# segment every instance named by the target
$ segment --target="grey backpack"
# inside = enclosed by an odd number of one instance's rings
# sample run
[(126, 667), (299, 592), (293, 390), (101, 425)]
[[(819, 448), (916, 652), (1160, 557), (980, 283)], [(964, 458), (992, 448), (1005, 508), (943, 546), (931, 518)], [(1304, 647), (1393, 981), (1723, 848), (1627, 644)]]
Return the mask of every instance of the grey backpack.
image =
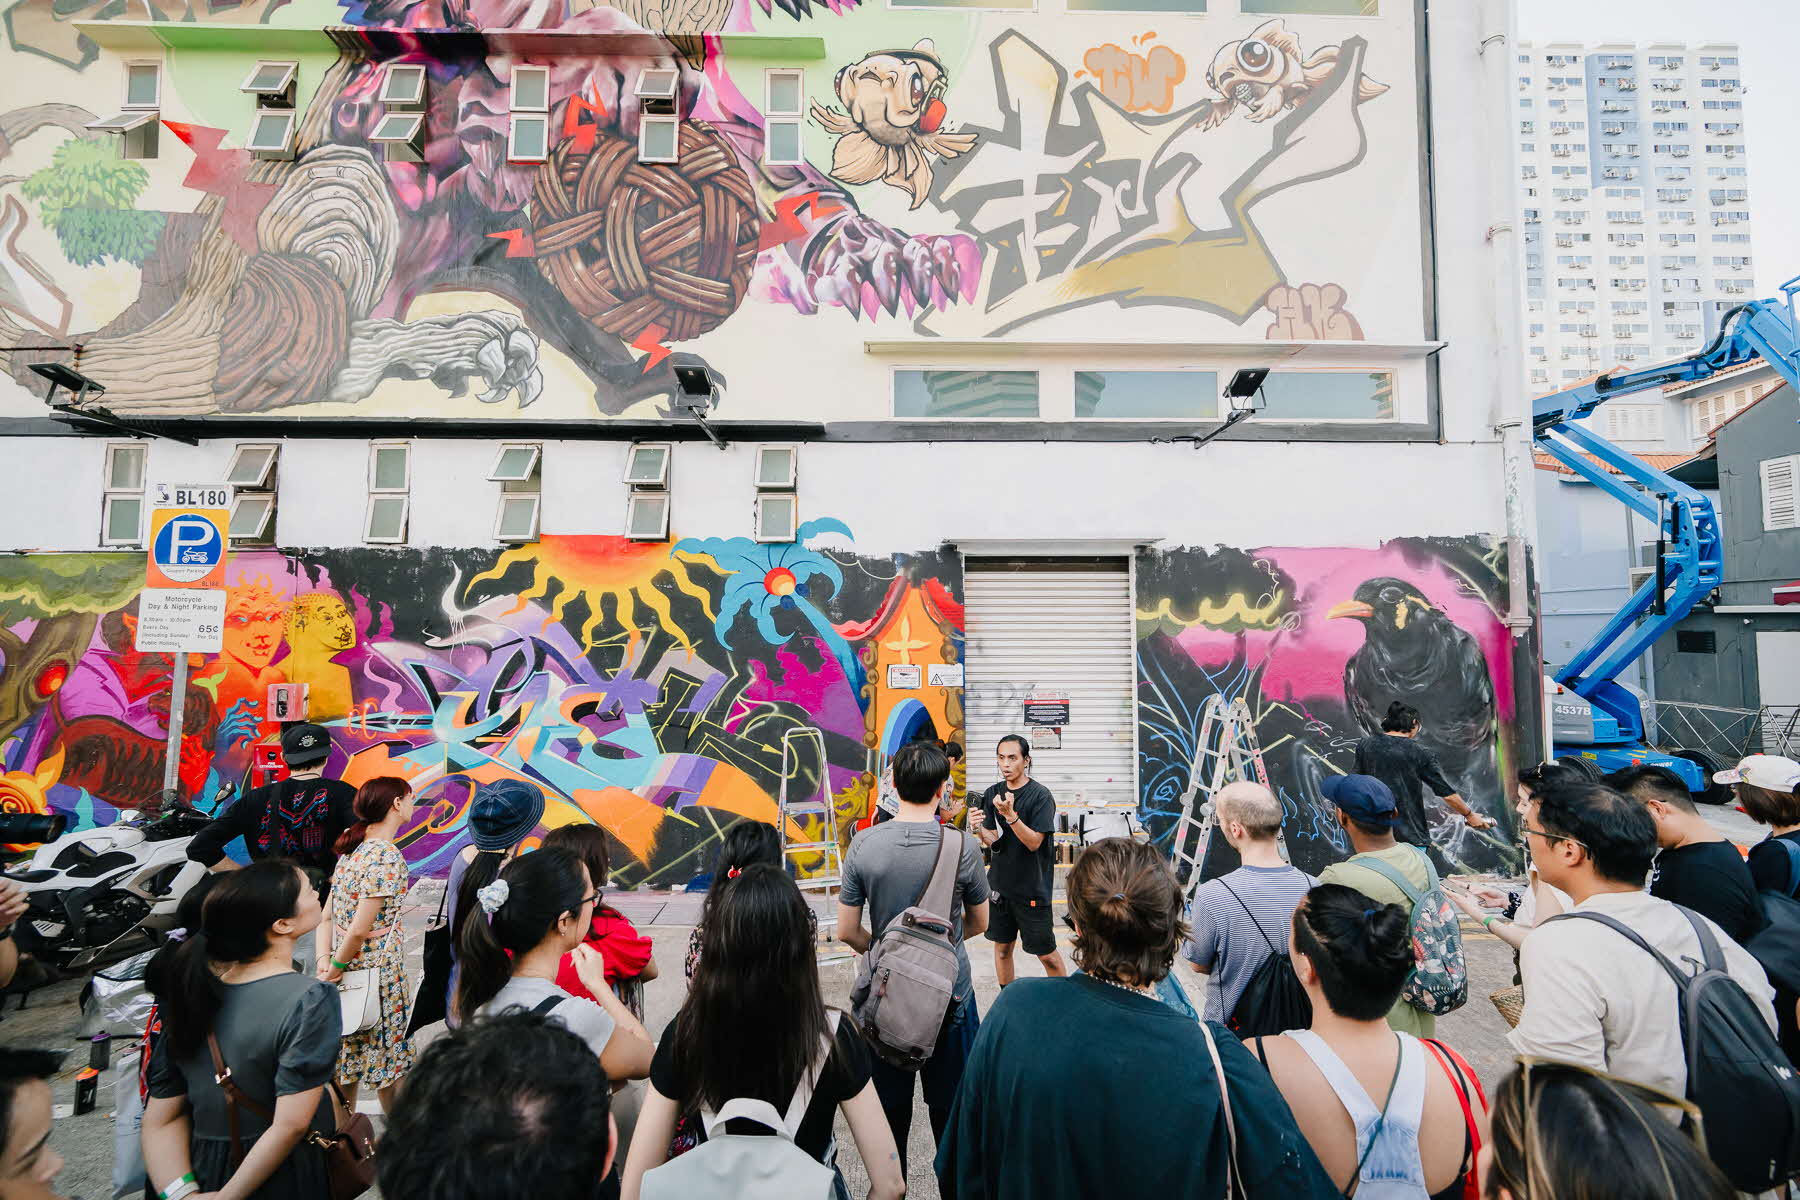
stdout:
[[(643, 1174), (641, 1200), (832, 1200), (836, 1172), (799, 1148), (795, 1140), (813, 1095), (817, 1080), (828, 1061), (840, 1014), (833, 1009), (829, 1013), (829, 1033), (817, 1064), (803, 1072), (785, 1113), (760, 1099), (738, 1098), (728, 1101), (715, 1113), (702, 1109), (700, 1116), (707, 1138), (693, 1149)], [(726, 1133), (725, 1124), (736, 1119), (749, 1119), (768, 1128), (776, 1136)]]
[(875, 1053), (891, 1066), (916, 1071), (931, 1057), (951, 1003), (960, 968), (950, 915), (964, 835), (948, 827), (941, 827), (936, 863), (917, 901), (889, 923), (867, 953), (850, 997), (852, 1013)]

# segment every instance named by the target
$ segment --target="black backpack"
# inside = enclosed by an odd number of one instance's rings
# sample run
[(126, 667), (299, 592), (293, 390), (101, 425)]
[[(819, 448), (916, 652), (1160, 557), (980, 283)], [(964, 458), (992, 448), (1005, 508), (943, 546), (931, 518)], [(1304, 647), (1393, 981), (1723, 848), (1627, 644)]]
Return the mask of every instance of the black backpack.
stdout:
[(1687, 1097), (1700, 1110), (1707, 1153), (1739, 1191), (1757, 1193), (1777, 1188), (1800, 1173), (1800, 1081), (1753, 1001), (1727, 971), (1716, 939), (1704, 920), (1688, 909), (1676, 905), (1698, 935), (1704, 964), (1690, 977), (1625, 924), (1595, 912), (1570, 912), (1549, 920), (1586, 919), (1609, 926), (1652, 955), (1676, 984), (1687, 1070)]
[(1309, 1028), (1312, 1016), (1311, 1002), (1294, 971), (1288, 954), (1282, 951), (1268, 935), (1243, 899), (1221, 879), (1219, 884), (1238, 901), (1268, 945), (1270, 952), (1250, 978), (1227, 1020), (1228, 1027), (1242, 1039), (1271, 1036), (1291, 1030)]

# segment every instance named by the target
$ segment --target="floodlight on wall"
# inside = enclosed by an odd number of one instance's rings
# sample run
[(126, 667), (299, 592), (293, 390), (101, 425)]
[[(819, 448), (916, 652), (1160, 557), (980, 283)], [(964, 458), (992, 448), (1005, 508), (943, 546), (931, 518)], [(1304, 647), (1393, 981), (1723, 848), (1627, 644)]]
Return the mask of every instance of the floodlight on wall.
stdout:
[(1224, 388), (1222, 396), (1230, 415), (1214, 429), (1203, 435), (1191, 435), (1166, 438), (1152, 438), (1152, 442), (1192, 442), (1197, 449), (1217, 438), (1237, 423), (1265, 407), (1263, 385), (1271, 369), (1266, 367), (1238, 369)]
[(674, 401), (675, 408), (690, 415), (713, 442), (722, 449), (726, 447), (726, 443), (706, 420), (706, 413), (716, 406), (722, 381), (705, 361), (695, 354), (683, 352), (671, 355), (668, 361), (677, 383)]
[[(29, 363), (29, 369), (48, 382), (45, 400), (55, 419), (66, 424), (77, 425), (87, 422), (139, 437), (158, 437), (192, 446), (200, 444), (193, 438), (165, 432), (124, 420), (90, 402), (105, 393), (106, 388), (68, 363), (60, 362)], [(40, 350), (71, 349), (79, 356), (81, 346), (35, 347)], [(69, 397), (60, 403), (55, 399), (58, 388), (68, 391)]]

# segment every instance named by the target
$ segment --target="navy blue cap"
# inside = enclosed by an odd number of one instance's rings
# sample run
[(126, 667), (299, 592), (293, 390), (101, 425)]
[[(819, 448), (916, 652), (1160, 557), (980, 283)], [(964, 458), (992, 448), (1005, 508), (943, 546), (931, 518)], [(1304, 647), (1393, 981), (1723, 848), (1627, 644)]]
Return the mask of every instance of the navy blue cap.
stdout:
[(545, 796), (538, 787), (524, 780), (508, 778), (481, 785), (476, 794), (468, 820), (472, 842), (478, 851), (506, 851), (521, 842), (541, 820), (545, 810)]
[(1397, 806), (1395, 798), (1389, 787), (1379, 779), (1370, 776), (1351, 774), (1327, 777), (1321, 784), (1322, 793), (1348, 816), (1366, 825), (1391, 827), (1397, 823)]

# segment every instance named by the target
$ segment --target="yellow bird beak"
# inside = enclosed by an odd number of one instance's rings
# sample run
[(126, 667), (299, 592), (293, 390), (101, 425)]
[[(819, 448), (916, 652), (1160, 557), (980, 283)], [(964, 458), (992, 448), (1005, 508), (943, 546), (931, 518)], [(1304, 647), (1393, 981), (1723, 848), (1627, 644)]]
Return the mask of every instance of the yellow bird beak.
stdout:
[(1353, 600), (1339, 603), (1328, 611), (1326, 615), (1328, 619), (1345, 618), (1367, 619), (1375, 615), (1372, 607), (1365, 603)]

